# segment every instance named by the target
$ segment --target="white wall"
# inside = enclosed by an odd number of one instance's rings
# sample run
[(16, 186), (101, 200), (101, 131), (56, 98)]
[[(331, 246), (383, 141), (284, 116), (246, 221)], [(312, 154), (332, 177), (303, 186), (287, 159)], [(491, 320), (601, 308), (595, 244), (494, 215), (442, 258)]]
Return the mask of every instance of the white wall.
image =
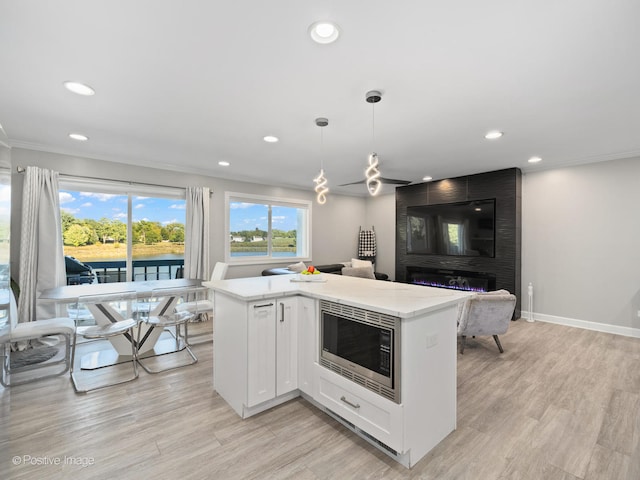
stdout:
[[(526, 292), (529, 281), (534, 285), (534, 300), (533, 311), (539, 319), (579, 325), (588, 328), (598, 327), (591, 322), (619, 327), (608, 330), (640, 337), (640, 319), (637, 314), (640, 307), (640, 158), (632, 158), (527, 174), (523, 176), (522, 269), (522, 291)], [(527, 310), (527, 298), (523, 298), (523, 310)]]
[[(309, 190), (289, 189), (190, 174), (102, 161), (19, 148), (13, 148), (12, 153), (13, 174), (12, 179), (12, 241), (11, 245), (12, 275), (17, 279), (18, 251), (20, 231), (20, 218), (22, 195), (22, 175), (15, 173), (15, 167), (38, 166), (55, 170), (62, 174), (184, 187), (191, 186), (208, 186), (213, 192), (211, 199), (211, 262), (224, 261), (224, 244), (226, 240), (224, 229), (225, 210), (224, 197), (227, 191), (262, 195), (284, 198), (293, 198), (313, 201), (312, 212), (312, 262), (318, 264), (334, 263), (348, 260), (357, 254), (357, 234), (359, 225), (363, 224), (366, 214), (366, 199), (331, 194), (327, 203), (321, 206), (315, 203), (315, 196), (310, 183)], [(287, 264), (286, 260), (283, 264), (240, 266), (230, 267), (228, 277), (233, 278), (259, 275), (263, 269)]]
[[(613, 327), (610, 331), (640, 336), (640, 247), (640, 157), (525, 174), (523, 178), (522, 267), (523, 315), (527, 314), (527, 286), (530, 281), (534, 286), (534, 314), (537, 319), (573, 324), (589, 328)], [(312, 262), (318, 264), (346, 261), (357, 255), (358, 228), (375, 227), (377, 239), (377, 271), (387, 273), (392, 280), (395, 275), (395, 194), (364, 198), (331, 194), (325, 206), (316, 205), (312, 191), (281, 188), (163, 170), (152, 169), (17, 148), (11, 150), (13, 167), (36, 165), (67, 174), (179, 186), (208, 186), (213, 190), (211, 216), (212, 262), (224, 259), (224, 195), (227, 191), (312, 200)], [(22, 176), (14, 172), (12, 184), (12, 273), (18, 265), (17, 248), (19, 244)], [(229, 274), (231, 278), (257, 275), (271, 264), (231, 267)]]

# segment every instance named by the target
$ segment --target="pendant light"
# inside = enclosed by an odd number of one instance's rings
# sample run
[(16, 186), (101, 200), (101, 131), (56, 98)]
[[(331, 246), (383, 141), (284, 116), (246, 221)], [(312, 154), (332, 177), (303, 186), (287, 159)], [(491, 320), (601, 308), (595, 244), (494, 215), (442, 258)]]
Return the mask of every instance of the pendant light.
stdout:
[[(378, 169), (379, 162), (377, 154), (375, 152), (371, 152), (368, 157), (368, 165), (365, 171), (366, 183), (367, 189), (371, 196), (374, 196), (378, 194), (381, 188), (382, 184), (380, 171)], [(372, 104), (372, 147), (375, 135), (375, 118), (374, 105), (380, 101), (382, 96), (379, 91), (372, 90), (372, 91), (367, 92), (365, 98), (367, 102)]]
[(320, 127), (321, 149), (320, 155), (321, 157), (321, 166), (320, 171), (317, 177), (313, 179), (314, 183), (316, 184), (315, 191), (317, 195), (316, 199), (318, 203), (322, 205), (326, 203), (326, 195), (329, 190), (327, 186), (327, 180), (324, 175), (323, 162), (324, 153), (323, 148), (323, 135), (322, 128), (328, 125), (328, 119), (321, 117), (315, 119), (315, 122), (318, 127)]

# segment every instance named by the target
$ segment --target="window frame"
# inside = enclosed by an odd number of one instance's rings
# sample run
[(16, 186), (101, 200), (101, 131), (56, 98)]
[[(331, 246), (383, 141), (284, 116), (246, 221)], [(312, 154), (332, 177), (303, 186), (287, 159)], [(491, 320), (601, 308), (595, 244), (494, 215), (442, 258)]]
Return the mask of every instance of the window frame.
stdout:
[[(132, 230), (133, 220), (133, 201), (134, 197), (155, 197), (169, 199), (176, 199), (186, 201), (186, 188), (144, 184), (138, 184), (134, 182), (126, 182), (114, 180), (66, 176), (59, 176), (59, 190), (64, 191), (91, 192), (127, 196), (127, 234), (126, 257), (126, 281), (133, 281), (133, 234)], [(186, 226), (186, 213), (185, 215), (185, 228)]]
[[(276, 197), (271, 196), (250, 194), (235, 192), (225, 192), (225, 237), (224, 248), (225, 262), (235, 265), (248, 265), (271, 264), (287, 262), (293, 263), (311, 260), (312, 236), (312, 210), (313, 202), (308, 200)], [(230, 228), (231, 204), (236, 202), (244, 202), (268, 205), (269, 216), (268, 221), (268, 230), (267, 234), (268, 238), (267, 255), (246, 256), (238, 257), (231, 256)], [(305, 255), (301, 256), (283, 257), (274, 257), (272, 254), (272, 221), (271, 214), (273, 206), (282, 207), (300, 208), (306, 210), (306, 231), (302, 233), (302, 240), (305, 244)]]

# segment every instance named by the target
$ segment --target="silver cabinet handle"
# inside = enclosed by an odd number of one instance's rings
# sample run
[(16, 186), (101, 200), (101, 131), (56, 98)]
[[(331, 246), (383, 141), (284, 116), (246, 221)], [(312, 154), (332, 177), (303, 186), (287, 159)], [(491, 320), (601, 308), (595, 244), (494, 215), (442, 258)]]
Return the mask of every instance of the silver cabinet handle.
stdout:
[(280, 303), (281, 311), (281, 317), (280, 322), (284, 322), (285, 311), (285, 307), (284, 303)]
[(352, 407), (359, 410), (360, 406), (359, 404), (355, 404), (346, 399), (345, 396), (343, 396), (339, 399), (342, 401)]
[(275, 305), (272, 303), (267, 303), (269, 304), (254, 305), (253, 309), (268, 307)]

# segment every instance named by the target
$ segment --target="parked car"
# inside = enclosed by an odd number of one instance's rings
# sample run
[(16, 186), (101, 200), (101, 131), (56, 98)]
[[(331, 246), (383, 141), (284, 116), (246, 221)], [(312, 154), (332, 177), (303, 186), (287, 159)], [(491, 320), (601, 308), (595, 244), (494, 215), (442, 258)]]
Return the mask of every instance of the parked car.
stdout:
[(97, 283), (97, 276), (92, 267), (83, 263), (71, 256), (65, 256), (65, 262), (67, 282), (68, 285), (88, 284)]

